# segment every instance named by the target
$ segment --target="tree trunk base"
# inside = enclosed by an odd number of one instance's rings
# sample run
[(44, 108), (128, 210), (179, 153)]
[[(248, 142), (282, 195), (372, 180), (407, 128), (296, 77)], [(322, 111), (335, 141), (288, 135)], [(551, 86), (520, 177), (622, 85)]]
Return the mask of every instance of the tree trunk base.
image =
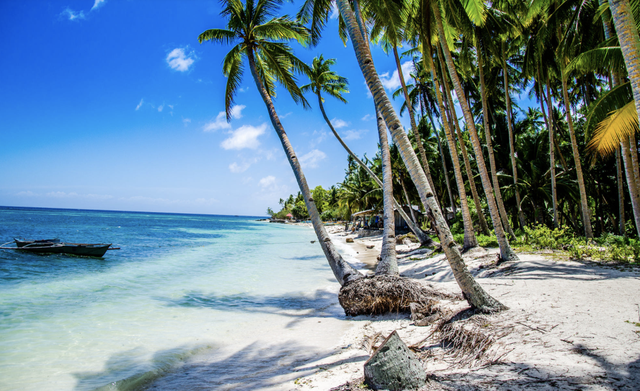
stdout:
[(421, 387), (425, 384), (427, 376), (419, 360), (400, 338), (395, 330), (386, 339), (380, 347), (376, 350), (365, 364), (364, 369), (365, 383), (371, 388), (375, 390), (406, 390), (417, 389)]
[(341, 289), (339, 295), (339, 301), (347, 316), (370, 315), (375, 315), (388, 313), (411, 312), (410, 303), (425, 302), (435, 299), (462, 299), (458, 296), (449, 294), (427, 288), (415, 280), (392, 275), (378, 275), (370, 277), (361, 278), (345, 284)]

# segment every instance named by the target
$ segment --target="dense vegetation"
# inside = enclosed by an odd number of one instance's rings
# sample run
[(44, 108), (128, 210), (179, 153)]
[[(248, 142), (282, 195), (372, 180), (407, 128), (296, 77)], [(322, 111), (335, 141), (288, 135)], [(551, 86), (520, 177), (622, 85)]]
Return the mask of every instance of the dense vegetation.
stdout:
[[(634, 16), (640, 12), (639, 0), (611, 0), (602, 4), (597, 0), (500, 0), (491, 2), (476, 0), (305, 0), (296, 18), (277, 16), (281, 0), (222, 0), (226, 28), (212, 28), (201, 33), (198, 40), (233, 45), (224, 57), (222, 70), (226, 77), (225, 106), (228, 120), (247, 64), (301, 191), (286, 207), (302, 218), (302, 200), (325, 255), (343, 292), (363, 292), (361, 299), (340, 301), (347, 314), (379, 313), (404, 309), (407, 288), (419, 299), (424, 293), (397, 274), (393, 210), (400, 203), (422, 205), (466, 301), (479, 311), (492, 312), (507, 308), (484, 291), (469, 272), (453, 236), (460, 221), (447, 222), (443, 208), (460, 209), (464, 249), (478, 246), (477, 229), (489, 236), (491, 223), (499, 249), (499, 260), (517, 262), (519, 258), (509, 242), (518, 240), (513, 227), (525, 230), (534, 223), (583, 233), (587, 241), (612, 230), (627, 235), (624, 175), (637, 231), (640, 227), (640, 176), (635, 135), (640, 107), (640, 38)], [(374, 161), (363, 161), (353, 154), (330, 123), (322, 105), (324, 95), (341, 100), (348, 82), (330, 70), (333, 61), (318, 57), (309, 65), (296, 57), (288, 42), (316, 45), (335, 5), (339, 14), (342, 38), (350, 40), (359, 66), (375, 103), (380, 152)], [(314, 94), (326, 122), (350, 156), (345, 182), (330, 190), (326, 203), (323, 189), (310, 190), (301, 166), (272, 100), (278, 83), (302, 106), (310, 106), (305, 94)], [(373, 207), (383, 209), (384, 232), (376, 276), (387, 288), (370, 290), (370, 280), (342, 258), (322, 223), (321, 214), (347, 216), (353, 211)], [(377, 73), (369, 45), (378, 44), (395, 58), (403, 90), (395, 95), (403, 99), (412, 127), (405, 129)], [(528, 87), (541, 108), (520, 112), (513, 98)], [(410, 85), (404, 84), (399, 49), (415, 63)], [(299, 87), (296, 74), (306, 75), (311, 83)], [(414, 225), (411, 229), (426, 244), (424, 232)], [(616, 165), (603, 157), (616, 152)], [(395, 145), (399, 159), (394, 158), (388, 139)], [(464, 121), (458, 120), (456, 96)], [(337, 208), (322, 209), (333, 201)], [(393, 190), (400, 181), (402, 193)]]
[[(495, 161), (490, 171), (495, 174), (508, 223), (520, 235), (533, 226), (556, 227), (570, 236), (603, 237), (614, 235), (637, 237), (632, 194), (638, 190), (637, 144), (633, 133), (637, 130), (637, 112), (628, 109), (633, 102), (628, 76), (606, 3), (601, 6), (598, 1), (496, 1), (489, 7), (478, 1), (476, 14), (468, 15), (471, 1), (442, 1), (445, 8), (455, 68), (480, 139), (491, 141), (481, 145), (485, 162)], [(456, 144), (455, 154), (470, 158), (467, 165), (457, 162), (467, 195), (472, 195), (472, 185), (480, 200), (468, 205), (475, 229), (481, 231), (477, 205), (491, 227), (486, 195), (482, 191), (478, 158), (471, 153), (461, 154), (459, 150), (474, 151), (470, 134), (464, 122), (453, 120), (447, 102), (454, 92), (453, 82), (443, 69), (443, 53), (434, 46), (432, 53), (436, 72), (425, 72), (425, 49), (417, 30), (421, 2), (393, 2), (402, 8), (400, 35), (406, 57), (414, 59), (414, 70), (407, 78), (408, 106), (401, 88), (392, 96), (402, 101), (402, 110), (415, 116), (416, 128), (407, 130), (416, 154), (424, 153), (432, 184), (441, 206), (458, 212), (450, 224), (453, 234), (462, 235), (462, 214), (453, 161), (443, 121), (447, 121), (450, 129), (461, 128), (450, 137)], [(353, 212), (370, 209), (382, 210), (383, 193), (367, 172), (349, 156), (344, 181), (326, 190), (319, 186), (312, 191), (323, 220), (348, 219)], [(394, 144), (391, 148), (393, 179), (393, 194), (401, 204), (421, 205), (419, 194)], [(374, 42), (381, 42), (390, 51), (401, 43), (386, 42), (389, 26), (377, 18), (375, 6), (367, 2), (361, 4)], [(278, 219), (290, 214), (297, 219), (308, 218), (302, 194), (281, 201), (281, 211), (271, 214)], [(440, 111), (433, 78), (434, 73), (449, 85), (439, 91), (444, 97), (445, 114)], [(379, 152), (373, 159), (362, 159), (381, 178), (381, 160)], [(528, 96), (537, 107), (521, 107), (517, 97)], [(630, 1), (636, 20), (640, 20), (640, 1)], [(581, 213), (586, 204), (587, 214)]]

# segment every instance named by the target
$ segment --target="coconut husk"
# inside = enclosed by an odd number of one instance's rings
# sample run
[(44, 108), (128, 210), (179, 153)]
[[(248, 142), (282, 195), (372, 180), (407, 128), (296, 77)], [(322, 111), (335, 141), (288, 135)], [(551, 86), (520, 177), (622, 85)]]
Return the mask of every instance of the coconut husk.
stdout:
[(379, 275), (357, 279), (346, 284), (340, 289), (339, 301), (348, 316), (367, 315), (376, 315), (390, 313), (411, 312), (410, 303), (425, 303), (430, 300), (445, 299), (459, 299), (459, 297), (432, 289), (423, 285), (416, 280), (396, 276)]

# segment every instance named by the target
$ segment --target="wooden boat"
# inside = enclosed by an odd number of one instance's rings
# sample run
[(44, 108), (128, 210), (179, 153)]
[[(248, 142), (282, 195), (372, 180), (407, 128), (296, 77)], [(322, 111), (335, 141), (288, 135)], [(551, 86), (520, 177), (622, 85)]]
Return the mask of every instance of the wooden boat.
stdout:
[(17, 247), (23, 247), (23, 246), (36, 243), (37, 244), (43, 245), (47, 245), (55, 243), (59, 243), (62, 241), (58, 238), (52, 239), (30, 240), (26, 240), (21, 238), (15, 238), (14, 240)]
[(81, 256), (102, 257), (109, 250), (115, 250), (120, 248), (110, 248), (111, 244), (96, 244), (74, 243), (68, 243), (62, 242), (58, 239), (36, 240), (28, 241), (30, 240), (14, 239), (16, 247), (4, 247), (4, 245), (0, 246), (0, 249), (7, 249), (38, 253), (68, 254)]

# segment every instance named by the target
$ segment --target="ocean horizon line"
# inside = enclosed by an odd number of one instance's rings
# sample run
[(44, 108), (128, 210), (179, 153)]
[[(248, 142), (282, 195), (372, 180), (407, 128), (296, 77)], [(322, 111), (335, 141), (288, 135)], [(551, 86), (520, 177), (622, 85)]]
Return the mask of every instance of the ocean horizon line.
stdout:
[(20, 206), (12, 206), (0, 205), (0, 209), (21, 210), (27, 210), (31, 209), (36, 210), (48, 210), (71, 211), (94, 212), (130, 213), (143, 214), (172, 215), (197, 216), (222, 217), (256, 218), (261, 219), (269, 218), (269, 216), (245, 215), (231, 214), (233, 215), (219, 214), (196, 213), (178, 212), (164, 212), (144, 211), (122, 210), (98, 209), (67, 208), (51, 207)]

